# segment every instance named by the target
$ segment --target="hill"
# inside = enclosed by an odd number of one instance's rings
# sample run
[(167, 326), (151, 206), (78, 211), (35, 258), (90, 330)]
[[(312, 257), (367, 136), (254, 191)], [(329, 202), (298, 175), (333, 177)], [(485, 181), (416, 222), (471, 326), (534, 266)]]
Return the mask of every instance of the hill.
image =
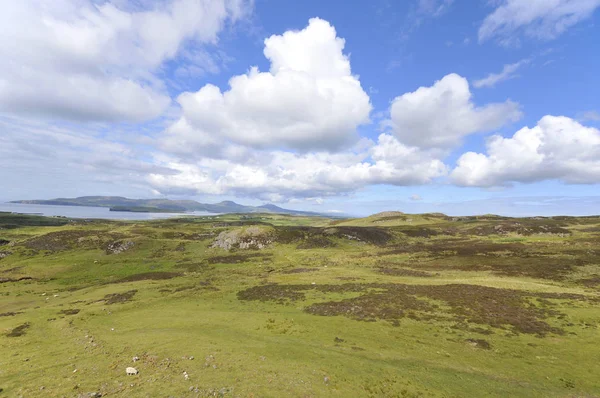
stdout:
[[(97, 397), (288, 397), (599, 397), (600, 389), (596, 372), (600, 349), (600, 217), (509, 218), (496, 216), (450, 217), (440, 214), (409, 215), (389, 212), (349, 221), (262, 212), (146, 221), (85, 220), (0, 214), (0, 396)], [(140, 374), (126, 376), (126, 367), (135, 367)]]
[(248, 206), (239, 204), (232, 201), (224, 201), (214, 204), (201, 203), (196, 201), (190, 200), (150, 199), (133, 199), (116, 196), (85, 196), (74, 198), (59, 198), (47, 200), (24, 200), (10, 201), (13, 203), (76, 206), (99, 207), (107, 207), (112, 208), (116, 211), (152, 212), (152, 208), (158, 211), (182, 212), (203, 211), (214, 213), (272, 213), (307, 216), (322, 216), (319, 213), (285, 209), (272, 204), (267, 204), (260, 206)]

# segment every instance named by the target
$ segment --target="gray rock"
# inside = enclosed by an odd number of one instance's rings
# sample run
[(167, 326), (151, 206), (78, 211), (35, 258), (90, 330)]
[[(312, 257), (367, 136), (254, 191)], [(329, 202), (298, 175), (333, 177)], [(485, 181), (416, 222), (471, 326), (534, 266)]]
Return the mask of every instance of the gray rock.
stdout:
[(2, 259), (6, 257), (7, 257), (13, 253), (9, 251), (0, 251), (0, 259)]
[(106, 250), (107, 255), (108, 254), (119, 254), (130, 249), (135, 245), (134, 242), (130, 241), (117, 241), (109, 244)]

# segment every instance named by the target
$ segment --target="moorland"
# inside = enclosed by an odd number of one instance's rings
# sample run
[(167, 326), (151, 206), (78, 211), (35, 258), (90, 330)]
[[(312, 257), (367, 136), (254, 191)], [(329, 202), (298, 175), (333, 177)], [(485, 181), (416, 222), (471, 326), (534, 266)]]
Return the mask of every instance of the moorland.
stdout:
[[(51, 218), (0, 213), (0, 396), (98, 397), (151, 397), (156, 396), (195, 397), (589, 397), (600, 396), (598, 377), (600, 343), (600, 217), (511, 218), (496, 216), (451, 217), (438, 213), (416, 215), (390, 211), (358, 220), (271, 214), (233, 214), (139, 222)], [(128, 377), (125, 368), (134, 366), (140, 373)]]

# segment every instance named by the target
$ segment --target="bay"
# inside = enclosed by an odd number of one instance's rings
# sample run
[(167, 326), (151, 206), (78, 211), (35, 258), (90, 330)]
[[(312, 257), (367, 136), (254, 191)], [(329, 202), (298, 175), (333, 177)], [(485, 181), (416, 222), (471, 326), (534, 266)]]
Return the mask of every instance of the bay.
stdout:
[(99, 219), (124, 220), (145, 220), (160, 219), (189, 216), (208, 216), (217, 215), (217, 213), (212, 213), (199, 211), (183, 213), (147, 213), (125, 212), (117, 212), (111, 211), (106, 207), (67, 206), (30, 204), (12, 203), (0, 203), (0, 212), (7, 212), (48, 216), (62, 216), (70, 218)]

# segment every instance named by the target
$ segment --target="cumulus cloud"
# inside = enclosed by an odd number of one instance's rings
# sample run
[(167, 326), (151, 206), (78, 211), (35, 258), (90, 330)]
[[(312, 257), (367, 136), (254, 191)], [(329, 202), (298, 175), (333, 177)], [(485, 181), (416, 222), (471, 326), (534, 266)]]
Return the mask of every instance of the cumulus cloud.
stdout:
[(405, 144), (422, 148), (438, 148), (445, 149), (454, 147), (460, 144), (462, 138), (473, 133), (489, 131), (498, 128), (507, 123), (518, 120), (522, 115), (518, 104), (509, 100), (505, 102), (489, 104), (479, 107), (474, 104), (468, 82), (465, 78), (455, 74), (449, 74), (429, 87), (421, 87), (415, 91), (396, 97), (392, 102), (390, 113), (391, 118), (384, 124), (390, 127), (398, 139)]
[(591, 184), (600, 182), (600, 130), (584, 126), (574, 120), (567, 117), (545, 116), (532, 128), (525, 127), (518, 131), (510, 138), (494, 136), (487, 142), (487, 154), (468, 152), (461, 156), (457, 162), (457, 166), (451, 173), (452, 180), (458, 185), (488, 187), (509, 185), (513, 182), (527, 183), (553, 179), (572, 184)]
[(322, 19), (315, 18), (310, 20), (308, 26), (300, 31), (288, 31), (281, 35), (274, 35), (265, 40), (264, 54), (271, 64), (269, 72), (262, 72), (255, 66), (246, 74), (232, 77), (229, 82), (230, 89), (224, 92), (210, 83), (194, 93), (184, 93), (177, 97), (184, 113), (176, 128), (170, 129), (164, 146), (173, 150), (178, 147), (183, 151), (206, 151), (206, 146), (226, 141), (253, 148), (284, 148), (300, 150), (332, 150), (347, 146), (358, 139), (356, 128), (360, 125), (368, 122), (371, 106), (369, 97), (362, 88), (357, 76), (352, 75), (349, 58), (343, 52), (345, 41), (337, 36), (334, 27)]
[(40, 0), (5, 1), (0, 14), (0, 92), (0, 112), (53, 115), (64, 119), (114, 121), (140, 121), (159, 116), (171, 102), (163, 85), (153, 74), (164, 61), (176, 57), (184, 41), (190, 47), (215, 42), (219, 32), (227, 21), (234, 21), (244, 13), (247, 3), (241, 0), (171, 0), (152, 4), (153, 8), (143, 7), (127, 7), (115, 1), (99, 3), (93, 0), (70, 1), (66, 0), (53, 1), (51, 6)]
[(521, 34), (531, 38), (547, 40), (554, 39), (576, 24), (590, 17), (600, 5), (600, 0), (501, 0), (497, 2), (497, 8), (485, 18), (478, 31), (479, 41), (483, 42), (492, 39), (497, 39), (499, 43), (506, 45), (517, 42)]
[(277, 150), (271, 151), (261, 151), (241, 161), (203, 157), (193, 162), (184, 162), (171, 158), (158, 159), (164, 167), (178, 171), (175, 175), (155, 173), (150, 174), (149, 181), (157, 191), (165, 193), (226, 194), (250, 196), (279, 201), (297, 197), (311, 198), (341, 194), (354, 191), (368, 185), (376, 184), (409, 185), (425, 184), (447, 173), (447, 167), (437, 158), (435, 153), (422, 151), (417, 148), (405, 146), (389, 135), (381, 134), (376, 143), (369, 142), (360, 144), (352, 150), (340, 153), (316, 152), (301, 154)]
[(285, 201), (297, 198), (320, 201), (323, 197), (351, 192), (373, 184), (414, 185), (428, 183), (447, 173), (447, 167), (440, 159), (440, 151), (419, 148), (405, 144), (390, 134), (381, 134), (375, 142), (357, 135), (357, 126), (368, 122), (371, 109), (369, 97), (362, 88), (357, 76), (352, 75), (349, 59), (343, 52), (345, 42), (327, 21), (313, 18), (305, 29), (272, 36), (265, 40), (264, 54), (271, 63), (268, 73), (252, 67), (247, 74), (231, 77), (229, 90), (222, 92), (218, 87), (208, 84), (195, 93), (183, 93), (178, 99), (182, 109), (182, 117), (166, 129), (160, 143), (164, 154), (156, 156), (156, 163), (170, 170), (177, 170), (175, 174), (151, 173), (147, 178), (153, 188), (162, 193), (250, 196), (272, 201)]
[(473, 86), (477, 88), (488, 87), (493, 87), (500, 82), (512, 79), (518, 76), (516, 73), (521, 67), (529, 63), (530, 61), (529, 59), (525, 59), (516, 63), (504, 65), (503, 70), (499, 73), (490, 73), (487, 77), (473, 81)]

